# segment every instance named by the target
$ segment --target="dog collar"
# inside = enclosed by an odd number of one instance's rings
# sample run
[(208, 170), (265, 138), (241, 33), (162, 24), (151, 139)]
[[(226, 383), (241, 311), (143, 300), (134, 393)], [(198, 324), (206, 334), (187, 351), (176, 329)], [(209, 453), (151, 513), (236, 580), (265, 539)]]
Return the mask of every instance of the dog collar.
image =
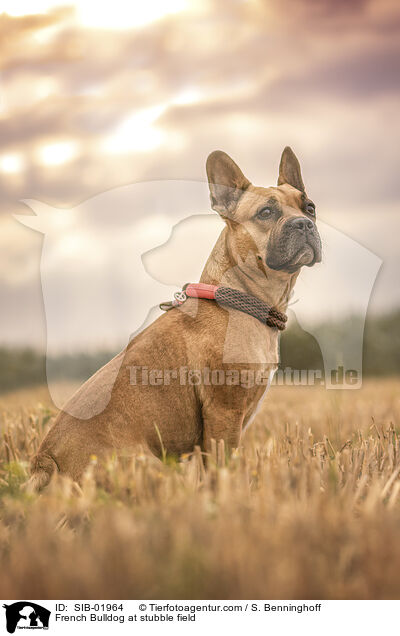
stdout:
[(220, 305), (239, 310), (252, 316), (270, 327), (282, 330), (286, 329), (287, 316), (270, 305), (256, 297), (232, 288), (201, 283), (188, 283), (178, 292), (174, 293), (174, 300), (159, 304), (161, 310), (167, 311), (183, 304), (189, 297), (201, 299), (214, 300)]

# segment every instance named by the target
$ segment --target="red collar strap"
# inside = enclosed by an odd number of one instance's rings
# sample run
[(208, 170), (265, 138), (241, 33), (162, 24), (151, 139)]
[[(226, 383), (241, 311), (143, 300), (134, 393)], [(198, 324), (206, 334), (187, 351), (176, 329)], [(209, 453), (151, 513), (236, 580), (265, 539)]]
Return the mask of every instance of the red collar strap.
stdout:
[(214, 300), (222, 306), (233, 308), (253, 316), (263, 323), (271, 327), (283, 330), (286, 328), (287, 316), (258, 298), (232, 288), (214, 285), (210, 285), (201, 283), (189, 283), (184, 286), (181, 292), (174, 293), (175, 300), (169, 302), (161, 303), (160, 308), (165, 311), (169, 310), (182, 304), (186, 301), (188, 297), (203, 299)]

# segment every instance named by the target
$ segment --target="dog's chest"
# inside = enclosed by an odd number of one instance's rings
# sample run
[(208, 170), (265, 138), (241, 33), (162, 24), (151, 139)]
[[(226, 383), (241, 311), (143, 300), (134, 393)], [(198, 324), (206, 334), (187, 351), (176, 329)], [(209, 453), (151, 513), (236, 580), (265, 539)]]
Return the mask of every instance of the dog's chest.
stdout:
[(269, 371), (268, 381), (266, 385), (257, 397), (252, 403), (244, 419), (243, 424), (242, 433), (246, 431), (253, 422), (256, 416), (259, 412), (268, 391), (271, 385), (276, 369), (274, 368)]
[(276, 365), (279, 361), (279, 337), (277, 331), (271, 329), (253, 317), (234, 310), (229, 310), (229, 319), (225, 335), (223, 351), (223, 361), (230, 364), (235, 363), (246, 364)]

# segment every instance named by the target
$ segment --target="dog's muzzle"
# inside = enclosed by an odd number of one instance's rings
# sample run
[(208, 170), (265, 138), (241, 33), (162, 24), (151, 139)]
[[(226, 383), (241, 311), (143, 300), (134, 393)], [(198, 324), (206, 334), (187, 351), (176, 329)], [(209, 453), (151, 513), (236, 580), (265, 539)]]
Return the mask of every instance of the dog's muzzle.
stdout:
[(321, 261), (321, 255), (322, 249), (320, 237), (314, 221), (303, 216), (299, 216), (287, 220), (281, 227), (279, 232), (271, 233), (267, 248), (266, 265), (272, 269), (293, 272), (305, 265), (310, 267), (316, 263)]

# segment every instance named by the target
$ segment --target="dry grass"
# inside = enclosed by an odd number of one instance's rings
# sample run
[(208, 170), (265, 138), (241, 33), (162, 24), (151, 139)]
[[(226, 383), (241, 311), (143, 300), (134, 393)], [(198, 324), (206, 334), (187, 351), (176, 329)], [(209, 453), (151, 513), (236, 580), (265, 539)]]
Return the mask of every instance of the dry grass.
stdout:
[(400, 598), (400, 397), (397, 380), (368, 381), (360, 391), (330, 391), (308, 387), (273, 387), (256, 422), (247, 434), (241, 451), (227, 462), (221, 453), (216, 453), (208, 471), (204, 471), (200, 455), (195, 454), (179, 463), (167, 461), (161, 468), (151, 465), (145, 457), (135, 457), (129, 465), (109, 464), (95, 480), (90, 469), (81, 488), (59, 478), (40, 496), (27, 496), (18, 488), (26, 475), (27, 460), (51, 421), (50, 401), (45, 390), (26, 391), (0, 398), (0, 420), (4, 438), (0, 458), (0, 563), (3, 574), (0, 580), (1, 598), (124, 598), (271, 598)]

